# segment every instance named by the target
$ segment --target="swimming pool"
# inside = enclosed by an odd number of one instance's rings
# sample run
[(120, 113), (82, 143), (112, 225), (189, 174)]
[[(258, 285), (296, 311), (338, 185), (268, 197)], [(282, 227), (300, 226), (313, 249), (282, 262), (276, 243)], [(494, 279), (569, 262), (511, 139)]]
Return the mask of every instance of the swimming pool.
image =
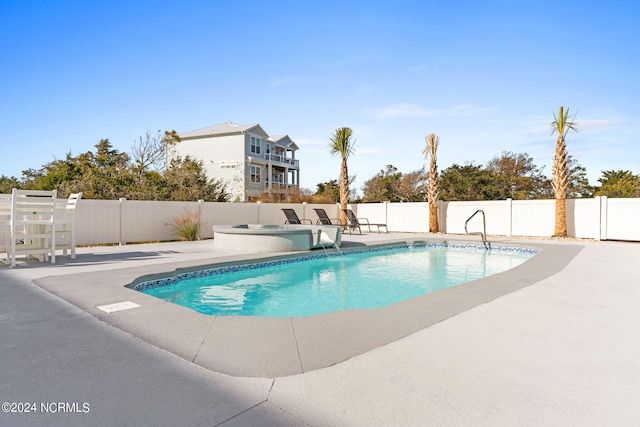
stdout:
[(340, 253), (303, 256), (279, 260), (208, 269), (135, 284), (134, 289), (176, 304), (182, 305), (208, 315), (225, 316), (230, 315), (284, 317), (308, 316), (342, 310), (378, 308), (492, 275), (515, 267), (536, 254), (537, 250), (518, 248), (496, 248), (488, 250), (481, 246), (441, 244), (413, 244), (371, 248)]

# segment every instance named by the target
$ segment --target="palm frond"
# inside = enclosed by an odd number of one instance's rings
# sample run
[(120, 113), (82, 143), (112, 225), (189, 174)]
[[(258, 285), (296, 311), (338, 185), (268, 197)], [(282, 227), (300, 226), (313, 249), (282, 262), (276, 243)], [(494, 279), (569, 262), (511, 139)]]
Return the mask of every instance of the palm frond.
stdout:
[(425, 137), (426, 145), (426, 146), (423, 151), (425, 158), (431, 157), (435, 157), (439, 143), (439, 137), (434, 134), (430, 134)]
[(565, 110), (563, 106), (559, 106), (559, 111), (557, 117), (555, 112), (553, 112), (554, 119), (551, 125), (551, 132), (552, 136), (556, 132), (564, 138), (570, 130), (577, 132), (577, 123), (574, 121), (577, 114), (577, 112), (571, 117), (569, 114), (569, 106)]
[(354, 148), (355, 140), (352, 139), (353, 133), (352, 129), (346, 127), (342, 127), (337, 129), (332, 135), (329, 141), (330, 154), (335, 155), (340, 155), (343, 159), (347, 159), (355, 150)]

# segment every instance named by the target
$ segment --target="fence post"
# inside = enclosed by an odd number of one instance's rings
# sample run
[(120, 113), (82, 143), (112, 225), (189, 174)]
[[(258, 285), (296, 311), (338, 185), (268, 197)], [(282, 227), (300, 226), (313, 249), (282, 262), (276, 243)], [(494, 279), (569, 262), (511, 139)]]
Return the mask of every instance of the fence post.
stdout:
[(599, 231), (597, 240), (607, 240), (607, 228), (608, 220), (607, 216), (608, 208), (608, 200), (607, 196), (598, 196), (594, 197), (598, 200), (599, 210)]
[(513, 199), (511, 198), (507, 198), (506, 201), (507, 201), (508, 215), (508, 237), (512, 237), (513, 214)]
[(202, 221), (202, 215), (204, 200), (200, 199), (197, 201), (198, 205), (198, 224), (200, 224), (199, 228), (200, 230), (197, 238), (200, 240), (204, 239), (203, 232), (202, 228), (205, 228), (206, 224), (207, 223), (203, 224)]
[[(449, 203), (442, 200), (438, 200), (438, 231), (442, 233), (446, 233), (447, 231), (446, 204)], [(427, 221), (429, 221), (429, 217), (427, 214)], [(427, 230), (429, 229), (427, 224)], [(427, 211), (430, 212), (430, 210)]]
[(257, 224), (262, 224), (261, 211), (261, 209), (262, 201), (258, 201), (256, 202), (257, 208)]
[(126, 198), (119, 198), (119, 245), (126, 245), (126, 238), (124, 235), (124, 229), (123, 225), (125, 220), (124, 215), (124, 203), (126, 202)]
[(385, 224), (389, 224), (388, 211), (388, 201), (383, 201), (384, 207), (384, 219), (383, 223)]

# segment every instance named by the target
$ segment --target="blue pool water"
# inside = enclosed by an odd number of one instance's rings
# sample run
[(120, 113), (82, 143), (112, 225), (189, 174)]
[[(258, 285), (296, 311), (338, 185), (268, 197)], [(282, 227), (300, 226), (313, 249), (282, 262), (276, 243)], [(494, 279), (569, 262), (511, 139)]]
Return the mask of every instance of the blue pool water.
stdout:
[(501, 272), (517, 266), (536, 254), (535, 250), (512, 248), (487, 249), (473, 246), (424, 244), (395, 246), (391, 248), (355, 251), (328, 257), (324, 254), (246, 265), (216, 268), (138, 284), (134, 289), (170, 302), (188, 307), (207, 315), (228, 315), (290, 317), (311, 315), (356, 308), (378, 308)]

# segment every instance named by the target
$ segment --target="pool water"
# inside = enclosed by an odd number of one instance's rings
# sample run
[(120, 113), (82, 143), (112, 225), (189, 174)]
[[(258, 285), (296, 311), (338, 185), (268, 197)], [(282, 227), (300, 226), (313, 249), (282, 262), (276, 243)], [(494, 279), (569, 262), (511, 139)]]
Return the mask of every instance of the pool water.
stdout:
[(135, 289), (173, 303), (188, 307), (207, 315), (231, 315), (285, 317), (305, 316), (349, 309), (378, 308), (495, 274), (515, 267), (536, 254), (534, 250), (507, 248), (487, 250), (482, 247), (425, 244), (427, 245), (406, 245), (385, 249), (365, 250), (333, 256), (309, 256), (291, 260), (276, 261), (241, 267), (238, 272), (229, 267), (182, 275), (169, 280), (138, 284)]

